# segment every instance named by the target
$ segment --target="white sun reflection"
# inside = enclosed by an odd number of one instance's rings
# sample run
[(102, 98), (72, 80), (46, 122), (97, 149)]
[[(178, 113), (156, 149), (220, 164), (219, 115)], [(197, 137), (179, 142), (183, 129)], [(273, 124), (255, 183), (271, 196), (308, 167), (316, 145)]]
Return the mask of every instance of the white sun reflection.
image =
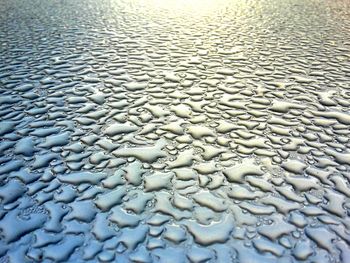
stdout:
[(149, 7), (154, 10), (165, 11), (170, 11), (173, 15), (180, 14), (189, 14), (195, 16), (207, 15), (211, 13), (216, 12), (223, 9), (227, 6), (230, 1), (224, 0), (136, 0), (132, 2), (134, 2)]

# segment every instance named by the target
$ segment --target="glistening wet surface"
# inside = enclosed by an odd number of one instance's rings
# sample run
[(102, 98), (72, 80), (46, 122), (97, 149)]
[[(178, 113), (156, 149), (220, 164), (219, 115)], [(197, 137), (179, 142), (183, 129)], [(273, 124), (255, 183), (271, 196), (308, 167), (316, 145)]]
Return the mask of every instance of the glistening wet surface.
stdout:
[(349, 182), (350, 178), (350, 63), (350, 3), (346, 0), (288, 0), (236, 1), (184, 0), (179, 1), (103, 0), (2, 0), (0, 9), (0, 262), (240, 262), (244, 263), (285, 262), (350, 262)]

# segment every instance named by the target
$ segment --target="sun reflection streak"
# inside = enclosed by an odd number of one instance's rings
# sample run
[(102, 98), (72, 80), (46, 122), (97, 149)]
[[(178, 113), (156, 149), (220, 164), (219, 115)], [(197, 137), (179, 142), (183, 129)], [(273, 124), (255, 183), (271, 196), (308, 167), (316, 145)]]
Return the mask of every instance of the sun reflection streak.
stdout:
[(190, 14), (196, 16), (206, 15), (224, 8), (231, 1), (223, 0), (136, 0), (136, 2), (149, 7), (152, 7), (153, 10), (170, 11), (173, 15), (180, 14)]

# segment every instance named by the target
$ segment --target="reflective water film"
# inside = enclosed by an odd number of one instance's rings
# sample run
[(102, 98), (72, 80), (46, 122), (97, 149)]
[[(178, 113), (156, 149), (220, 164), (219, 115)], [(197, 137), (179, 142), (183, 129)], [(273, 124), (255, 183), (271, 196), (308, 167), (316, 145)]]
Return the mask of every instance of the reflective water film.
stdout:
[(293, 262), (350, 262), (350, 62), (350, 2), (346, 0), (217, 0), (44, 0), (2, 0), (0, 4), (0, 262), (166, 262), (234, 262), (238, 263)]

